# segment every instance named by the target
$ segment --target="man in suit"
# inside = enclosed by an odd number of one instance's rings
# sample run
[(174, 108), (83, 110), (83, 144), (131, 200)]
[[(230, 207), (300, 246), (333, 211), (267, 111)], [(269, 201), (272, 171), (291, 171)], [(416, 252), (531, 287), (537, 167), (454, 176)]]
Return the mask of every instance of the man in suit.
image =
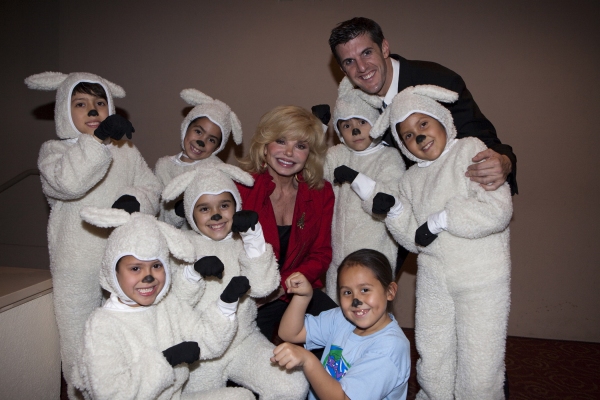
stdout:
[[(366, 18), (358, 17), (338, 24), (332, 31), (329, 42), (332, 51), (341, 69), (354, 85), (365, 93), (381, 96), (382, 100), (382, 107), (386, 107), (397, 93), (410, 86), (432, 84), (452, 90), (459, 94), (459, 100), (447, 106), (451, 112), (458, 132), (457, 137), (477, 137), (485, 143), (488, 149), (473, 156), (473, 163), (464, 174), (472, 180), (479, 183), (487, 190), (495, 190), (508, 180), (512, 194), (518, 193), (516, 178), (516, 157), (512, 151), (511, 146), (501, 143), (491, 122), (482, 114), (461, 77), (446, 67), (432, 62), (408, 60), (398, 55), (390, 54), (389, 45), (380, 27), (376, 22)], [(390, 145), (397, 146), (388, 130), (383, 139)]]

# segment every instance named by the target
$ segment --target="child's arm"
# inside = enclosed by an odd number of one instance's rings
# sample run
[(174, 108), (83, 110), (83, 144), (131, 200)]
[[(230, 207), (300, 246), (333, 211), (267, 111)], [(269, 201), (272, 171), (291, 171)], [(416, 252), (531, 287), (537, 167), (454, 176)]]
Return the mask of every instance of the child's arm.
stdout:
[(131, 186), (125, 187), (120, 190), (118, 198), (125, 195), (133, 196), (140, 204), (140, 212), (151, 215), (156, 215), (159, 210), (159, 200), (162, 189), (162, 185), (158, 179), (152, 172), (145, 161), (142, 156), (136, 148), (132, 147), (128, 153), (132, 158), (130, 166), (133, 170), (133, 181)]
[(90, 135), (81, 134), (76, 142), (52, 140), (44, 143), (41, 148), (38, 160), (38, 167), (41, 173), (43, 190), (47, 197), (60, 200), (74, 200), (85, 196), (105, 175), (112, 161), (112, 156), (109, 150)]
[(309, 351), (299, 346), (289, 343), (284, 343), (274, 348), (274, 355), (270, 360), (289, 370), (298, 367), (302, 367), (304, 373), (311, 386), (316, 393), (319, 399), (325, 400), (334, 399), (346, 400), (349, 399), (342, 388), (341, 384), (337, 381), (325, 370), (316, 356)]
[(288, 342), (297, 343), (304, 343), (306, 339), (306, 332), (304, 324), (304, 318), (308, 305), (312, 298), (313, 290), (311, 284), (303, 274), (296, 272), (288, 276), (285, 283), (288, 289), (287, 292), (294, 295), (284, 313), (279, 326), (278, 334), (281, 339)]
[[(378, 192), (373, 198), (373, 203), (372, 210), (373, 214), (382, 214), (386, 215), (385, 221), (386, 226), (396, 242), (409, 251), (414, 253), (418, 252), (414, 239), (414, 234), (417, 229), (417, 223), (413, 213), (411, 204), (409, 200), (405, 195), (406, 191), (401, 190), (401, 194), (395, 197), (383, 192)], [(403, 185), (402, 189), (408, 189), (407, 185)]]

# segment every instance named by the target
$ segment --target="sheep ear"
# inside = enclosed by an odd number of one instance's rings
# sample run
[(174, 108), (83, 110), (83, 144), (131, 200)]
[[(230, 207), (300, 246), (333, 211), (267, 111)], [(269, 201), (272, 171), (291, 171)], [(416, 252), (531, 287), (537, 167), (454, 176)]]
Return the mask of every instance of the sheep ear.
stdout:
[(118, 227), (128, 222), (131, 216), (128, 212), (120, 209), (89, 207), (85, 207), (80, 211), (80, 215), (83, 220), (95, 226), (103, 228)]
[(233, 180), (242, 184), (246, 186), (253, 186), (254, 182), (253, 176), (238, 167), (229, 164), (223, 163), (215, 164), (215, 168), (219, 169), (219, 170), (227, 175)]
[(440, 102), (451, 103), (455, 102), (458, 98), (458, 93), (435, 85), (420, 85), (413, 88), (412, 93), (415, 94), (428, 97)]
[(104, 81), (105, 81), (114, 99), (115, 98), (124, 98), (126, 94), (123, 88), (120, 86), (116, 84), (105, 79)]
[(69, 75), (58, 72), (44, 72), (39, 74), (31, 75), (25, 79), (25, 83), (28, 88), (36, 90), (56, 90), (64, 81)]
[(180, 94), (181, 98), (189, 104), (194, 106), (214, 101), (211, 97), (203, 93), (196, 89), (189, 88), (181, 91)]
[(391, 107), (387, 107), (384, 111), (379, 117), (373, 126), (370, 132), (370, 136), (373, 138), (378, 138), (382, 136), (390, 125), (390, 113)]
[(196, 261), (194, 246), (188, 236), (178, 229), (166, 223), (160, 221), (156, 221), (157, 226), (166, 240), (170, 253), (175, 257), (189, 263)]
[(382, 107), (382, 101), (380, 97), (375, 95), (371, 95), (364, 92), (358, 89), (354, 89), (356, 90), (356, 95), (372, 107), (377, 109), (381, 109)]
[(174, 178), (165, 188), (162, 193), (162, 197), (164, 201), (169, 201), (173, 200), (183, 193), (196, 176), (197, 172), (195, 169), (184, 173)]
[(243, 139), (241, 123), (236, 114), (232, 111), (230, 111), (230, 120), (232, 128), (232, 134), (234, 142), (238, 145), (242, 144), (242, 139)]
[(347, 76), (344, 76), (338, 87), (338, 97), (341, 97), (354, 89), (354, 87), (350, 80), (349, 80)]

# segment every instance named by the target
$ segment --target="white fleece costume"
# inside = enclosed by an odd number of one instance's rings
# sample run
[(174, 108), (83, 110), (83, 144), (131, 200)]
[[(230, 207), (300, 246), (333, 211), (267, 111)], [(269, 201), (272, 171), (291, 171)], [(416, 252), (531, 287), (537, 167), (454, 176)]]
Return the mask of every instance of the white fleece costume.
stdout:
[[(242, 141), (242, 133), (241, 124), (237, 116), (225, 103), (214, 99), (195, 89), (184, 89), (179, 95), (189, 104), (195, 106), (184, 119), (180, 128), (182, 152), (176, 155), (162, 157), (157, 161), (154, 172), (164, 187), (174, 178), (185, 172), (209, 163), (223, 163), (216, 155), (224, 149), (231, 134), (235, 143), (239, 145)], [(220, 128), (222, 134), (221, 145), (208, 158), (192, 162), (184, 162), (181, 158), (185, 149), (184, 140), (189, 125), (195, 120), (202, 117), (206, 117)], [(169, 202), (162, 201), (160, 207), (159, 220), (166, 222), (181, 229), (191, 230), (185, 219), (175, 215), (174, 206), (180, 197)]]
[[(130, 215), (126, 211), (84, 208), (81, 216), (90, 223), (102, 227), (118, 226), (108, 239), (100, 276), (100, 284), (112, 295), (103, 307), (94, 311), (86, 323), (80, 360), (74, 371), (73, 381), (87, 399), (162, 399), (199, 398), (219, 400), (224, 399), (253, 399), (252, 393), (247, 390), (233, 388), (210, 393), (182, 396), (181, 389), (189, 375), (188, 364), (182, 363), (173, 367), (164, 356), (163, 351), (184, 341), (193, 341), (199, 343), (201, 360), (220, 356), (230, 343), (236, 331), (236, 321), (234, 315), (226, 316), (215, 301), (200, 313), (192, 309), (204, 290), (204, 282), (190, 264), (183, 268), (174, 268), (173, 272), (169, 263), (169, 252), (188, 263), (193, 263), (195, 258), (193, 245), (183, 233), (151, 216), (138, 213)], [(117, 280), (116, 267), (119, 260), (126, 255), (132, 255), (138, 259), (148, 261), (159, 259), (164, 266), (165, 276), (164, 287), (151, 306), (139, 306), (124, 293)], [(174, 285), (169, 293), (172, 276)]]
[(91, 226), (80, 219), (80, 209), (85, 206), (108, 208), (123, 195), (133, 195), (140, 204), (140, 211), (153, 215), (157, 213), (161, 185), (133, 143), (124, 140), (106, 145), (98, 142), (90, 135), (79, 133), (70, 117), (72, 89), (81, 81), (101, 84), (107, 95), (109, 114), (114, 114), (115, 108), (112, 97), (124, 97), (126, 92), (122, 88), (98, 76), (87, 73), (73, 73), (68, 75), (54, 72), (47, 72), (28, 77), (25, 82), (29, 88), (41, 90), (57, 90), (55, 112), (56, 131), (60, 140), (49, 140), (42, 145), (38, 159), (43, 191), (51, 207), (48, 225), (48, 237), (50, 261), (53, 283), (54, 307), (60, 336), (62, 367), (68, 384), (81, 339), (85, 322), (93, 310), (100, 305), (102, 296), (98, 278), (102, 256), (109, 231)]
[[(417, 399), (503, 399), (504, 359), (507, 322), (510, 303), (510, 273), (509, 224), (512, 214), (512, 205), (509, 187), (506, 183), (496, 191), (486, 191), (464, 175), (474, 155), (487, 147), (476, 138), (455, 139), (456, 132), (450, 112), (435, 100), (451, 102), (457, 99), (456, 93), (434, 86), (427, 85), (407, 88), (398, 94), (372, 130), (372, 136), (382, 135), (389, 123), (393, 135), (404, 154), (418, 163), (407, 170), (401, 184), (401, 197), (388, 214), (386, 224), (399, 243), (411, 251), (419, 253), (416, 294), (416, 344), (420, 359), (417, 364), (417, 377), (421, 387)], [(426, 114), (436, 119), (444, 126), (447, 136), (446, 147), (441, 156), (433, 161), (420, 160), (410, 153), (399, 139), (395, 125), (416, 112)], [(426, 222), (431, 232), (440, 234), (428, 247), (415, 245), (415, 230)]]
[[(359, 249), (366, 248), (378, 250), (386, 256), (392, 266), (396, 265), (398, 245), (386, 228), (383, 216), (372, 213), (372, 193), (383, 192), (393, 195), (399, 194), (399, 183), (405, 171), (405, 166), (399, 152), (394, 148), (385, 146), (377, 139), (364, 151), (356, 151), (346, 146), (338, 127), (338, 121), (358, 118), (366, 120), (372, 127), (379, 116), (378, 110), (367, 103), (357, 95), (360, 90), (354, 88), (348, 79), (344, 78), (340, 84), (338, 91), (339, 96), (334, 109), (333, 118), (334, 128), (342, 144), (329, 148), (324, 167), (324, 178), (332, 183), (335, 196), (335, 205), (332, 226), (332, 261), (326, 275), (326, 292), (334, 301), (338, 302), (337, 285), (337, 269), (347, 255)], [(344, 164), (359, 173), (352, 183), (334, 184), (334, 169)]]
[(186, 232), (194, 243), (198, 255), (216, 255), (225, 265), (222, 279), (207, 278), (205, 292), (198, 306), (200, 310), (204, 309), (218, 297), (233, 276), (242, 275), (248, 278), (251, 288), (248, 294), (240, 299), (237, 313), (238, 319), (238, 330), (232, 343), (223, 356), (216, 359), (200, 363), (191, 370), (190, 378), (184, 389), (184, 393), (224, 387), (228, 379), (250, 389), (260, 395), (261, 400), (278, 399), (305, 399), (308, 392), (308, 384), (301, 370), (290, 373), (269, 362), (275, 346), (261, 334), (256, 325), (257, 306), (254, 299), (265, 297), (278, 287), (280, 280), (277, 264), (271, 245), (265, 242), (260, 223), (256, 224), (255, 229), (240, 233), (241, 239), (231, 233), (222, 241), (215, 241), (203, 235), (194, 223), (193, 208), (202, 194), (219, 194), (225, 192), (231, 193), (236, 203), (236, 211), (240, 211), (242, 207), (241, 198), (233, 180), (248, 186), (254, 184), (251, 175), (234, 166), (226, 164), (215, 164), (210, 167), (187, 172), (175, 178), (163, 191), (163, 198), (168, 201), (174, 199), (184, 192), (184, 205), (187, 221), (195, 232)]

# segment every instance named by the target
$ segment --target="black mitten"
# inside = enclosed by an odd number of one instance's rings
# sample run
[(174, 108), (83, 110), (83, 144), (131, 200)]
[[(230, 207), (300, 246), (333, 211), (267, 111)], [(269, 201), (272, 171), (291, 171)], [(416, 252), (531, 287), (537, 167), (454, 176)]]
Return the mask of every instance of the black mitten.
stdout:
[(325, 125), (329, 125), (328, 124), (331, 118), (330, 106), (327, 104), (319, 104), (321, 105), (316, 105), (312, 107), (311, 108), (312, 113)]
[(205, 256), (196, 261), (194, 265), (194, 270), (200, 274), (204, 277), (210, 276), (214, 276), (220, 279), (222, 278), (224, 269), (224, 265), (220, 259), (216, 256)]
[(359, 173), (346, 165), (342, 165), (335, 168), (334, 173), (334, 183), (344, 184), (345, 182), (352, 183)]
[(380, 192), (375, 195), (373, 201), (372, 212), (375, 214), (387, 214), (394, 205), (395, 201), (394, 197), (390, 195), (385, 193)]
[(181, 199), (175, 203), (174, 208), (175, 214), (180, 217), (185, 219), (184, 201)]
[(243, 276), (234, 276), (231, 280), (220, 296), (221, 300), (226, 303), (232, 303), (238, 301), (240, 297), (244, 295), (250, 288), (250, 285), (247, 277)]
[(136, 131), (130, 121), (117, 114), (113, 114), (103, 120), (94, 132), (94, 135), (103, 141), (109, 137), (115, 140), (120, 140), (125, 135), (128, 139), (132, 139), (132, 133)]
[(177, 365), (184, 363), (190, 364), (200, 359), (200, 350), (199, 346), (197, 342), (190, 341), (188, 342), (182, 342), (167, 349), (162, 352), (165, 357), (171, 366), (175, 367)]
[(232, 232), (246, 232), (250, 229), (254, 230), (255, 226), (258, 222), (259, 217), (257, 212), (250, 210), (240, 210), (233, 215), (232, 228), (231, 227)]
[(438, 236), (437, 234), (433, 234), (429, 229), (427, 222), (426, 222), (416, 230), (415, 237), (415, 242), (422, 247), (426, 247), (432, 243)]
[(140, 204), (138, 200), (134, 196), (128, 195), (123, 195), (113, 203), (112, 208), (124, 210), (131, 214), (135, 212), (140, 212)]

